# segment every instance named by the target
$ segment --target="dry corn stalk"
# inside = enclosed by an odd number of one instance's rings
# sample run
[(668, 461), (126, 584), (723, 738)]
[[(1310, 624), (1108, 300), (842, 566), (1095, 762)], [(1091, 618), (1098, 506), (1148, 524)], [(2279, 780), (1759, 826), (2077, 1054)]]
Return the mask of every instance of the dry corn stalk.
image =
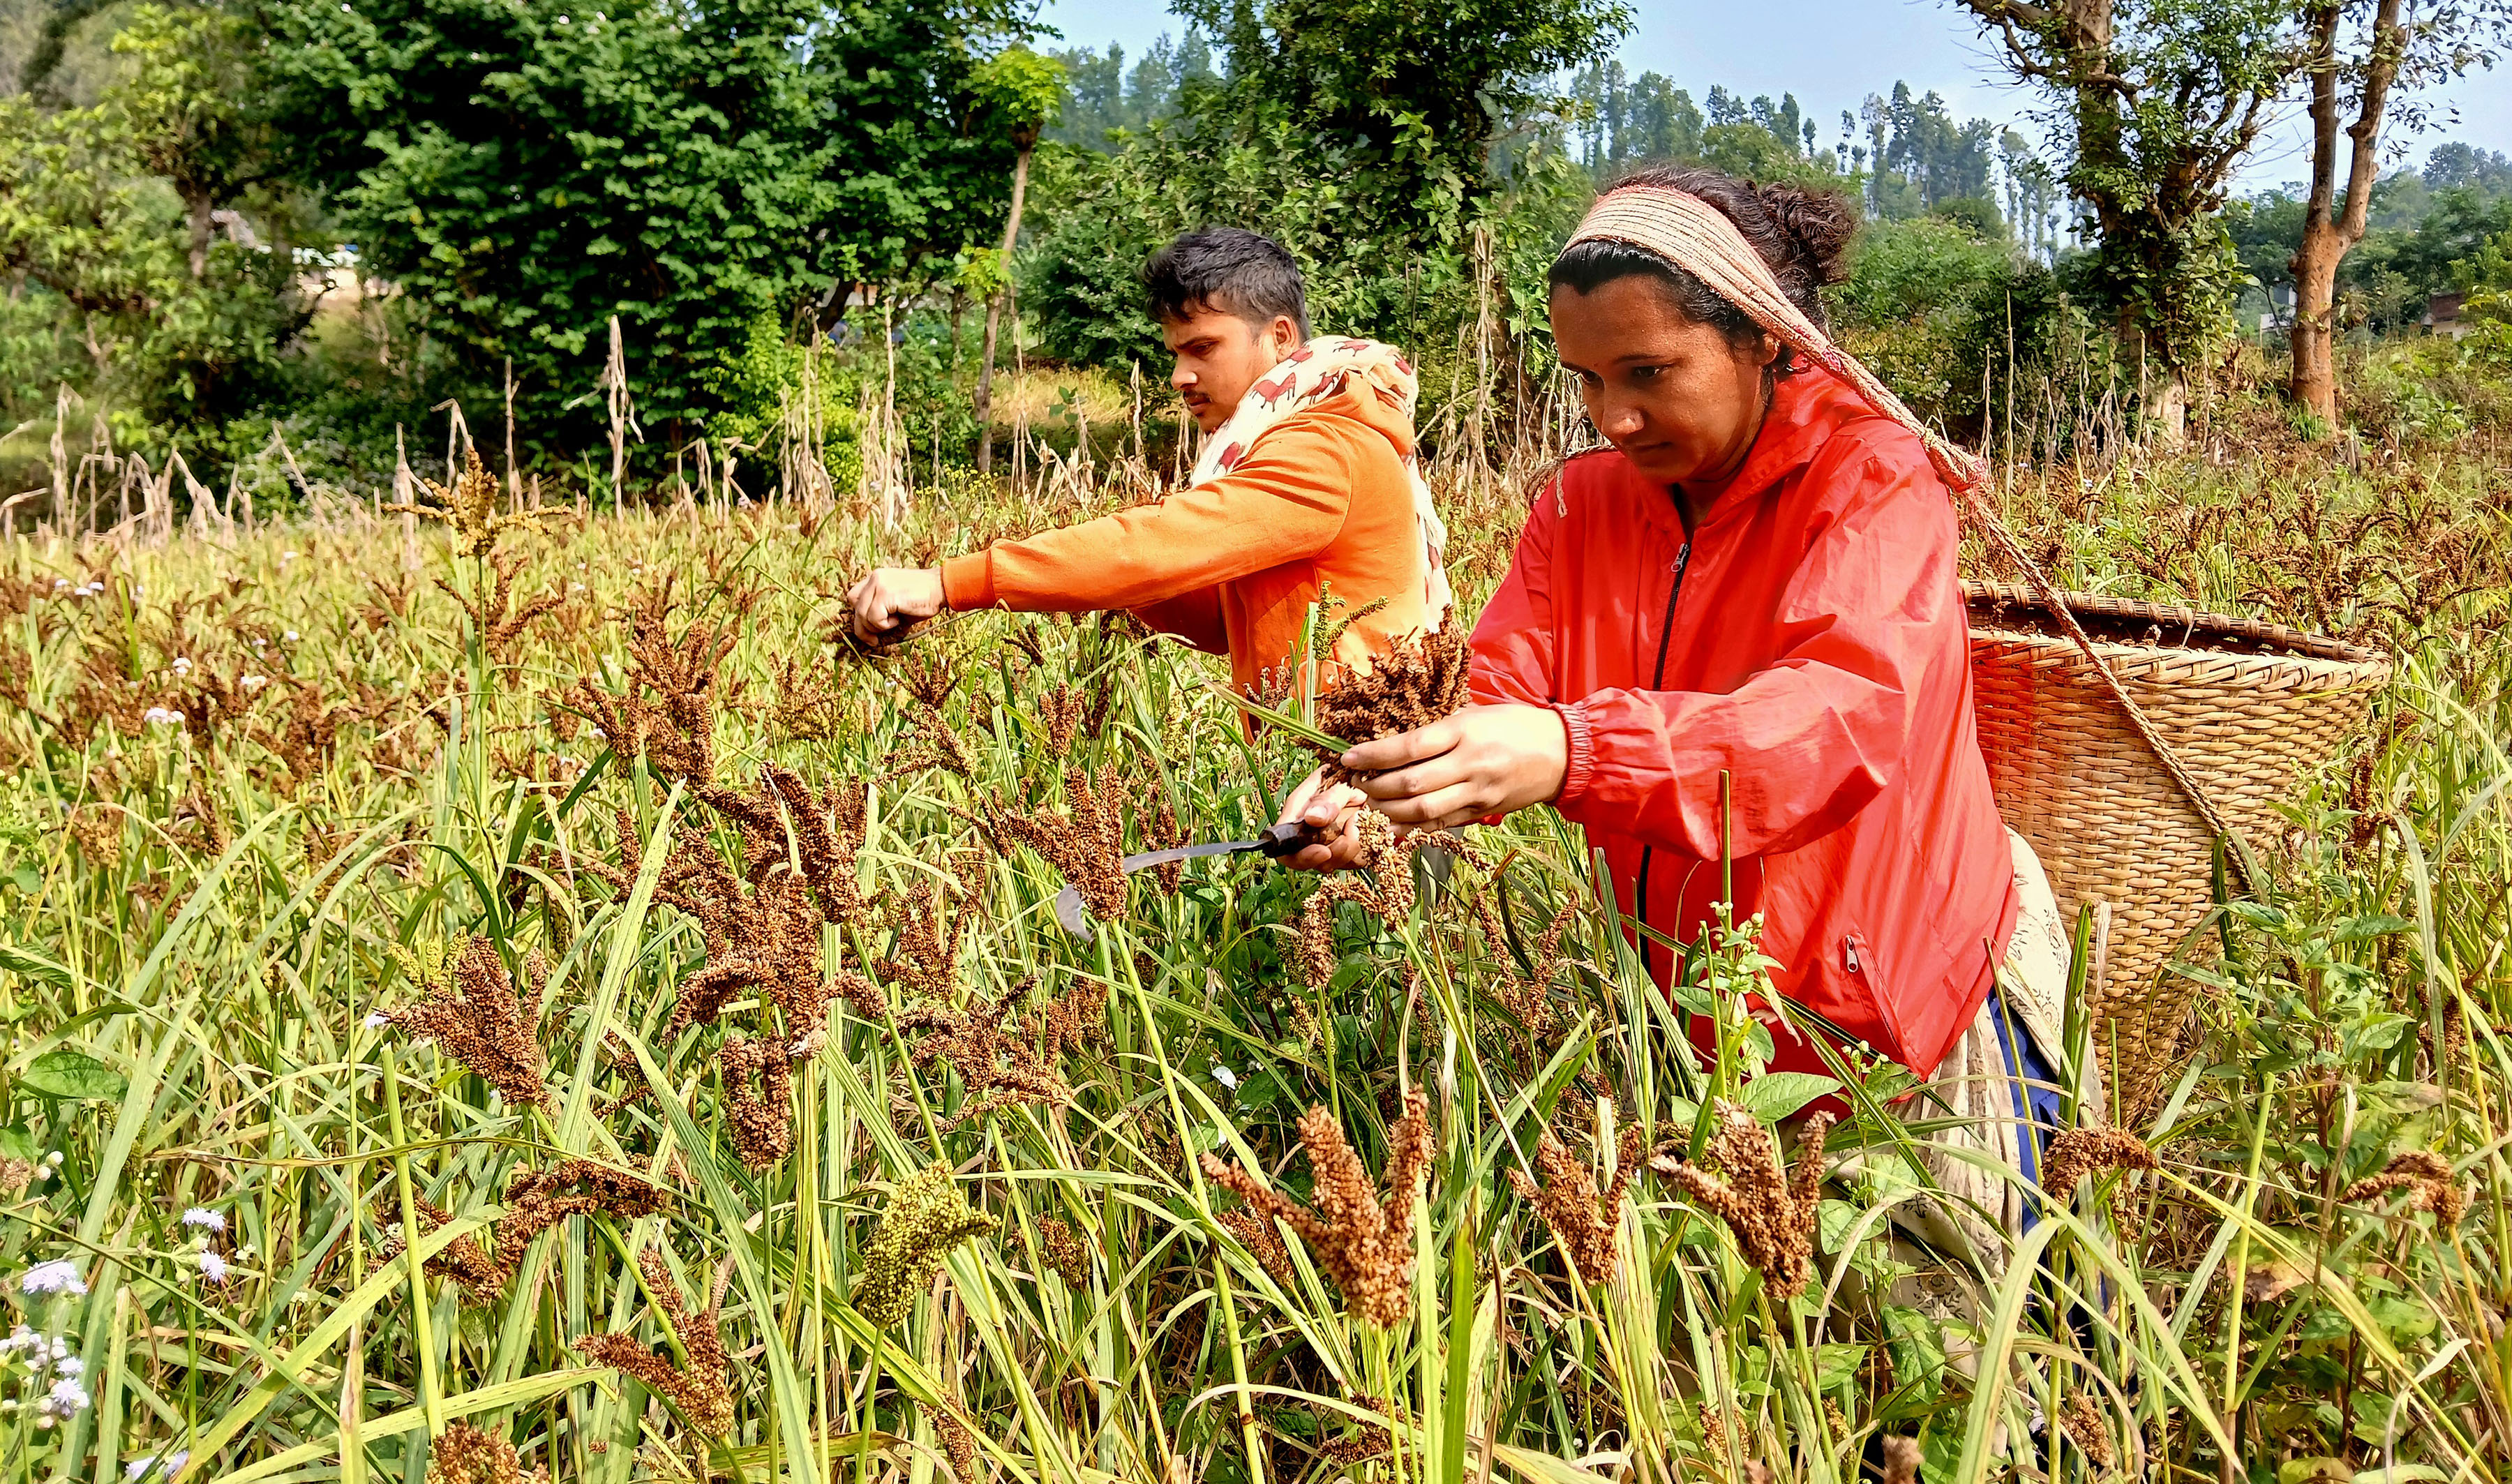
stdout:
[(1254, 1213), (1286, 1223), (1308, 1244), (1354, 1315), (1387, 1328), (1401, 1322), (1409, 1311), (1413, 1255), (1411, 1212), (1427, 1182), (1431, 1152), (1427, 1094), (1417, 1086), (1405, 1095), (1404, 1112), (1391, 1131), (1386, 1195), (1379, 1196), (1359, 1159), (1331, 1113), (1323, 1106), (1312, 1108), (1297, 1123), (1315, 1177), (1315, 1213), (1287, 1200), (1243, 1168), (1206, 1153), (1200, 1157), (1205, 1175), (1241, 1197)]

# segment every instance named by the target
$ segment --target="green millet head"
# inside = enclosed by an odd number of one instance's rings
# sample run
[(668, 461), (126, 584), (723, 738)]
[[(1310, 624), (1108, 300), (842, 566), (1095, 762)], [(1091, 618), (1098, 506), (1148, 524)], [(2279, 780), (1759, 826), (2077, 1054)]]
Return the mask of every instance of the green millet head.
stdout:
[(960, 1192), (948, 1165), (939, 1163), (899, 1180), (890, 1203), (864, 1253), (863, 1270), (852, 1295), (853, 1308), (876, 1328), (886, 1329), (906, 1318), (918, 1294), (930, 1282), (944, 1256), (960, 1242), (995, 1231), (998, 1220), (973, 1209)]

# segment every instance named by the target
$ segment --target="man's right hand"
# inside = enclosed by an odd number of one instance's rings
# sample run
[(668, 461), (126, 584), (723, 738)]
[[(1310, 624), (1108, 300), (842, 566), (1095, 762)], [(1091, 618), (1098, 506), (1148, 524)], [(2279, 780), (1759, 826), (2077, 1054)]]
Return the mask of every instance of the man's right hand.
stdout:
[(852, 629), (858, 640), (872, 646), (897, 643), (915, 623), (937, 615), (946, 605), (939, 568), (877, 568), (848, 588), (845, 597), (852, 610)]
[(1297, 870), (1331, 871), (1350, 869), (1356, 863), (1360, 842), (1359, 832), (1353, 827), (1359, 809), (1366, 805), (1366, 796), (1349, 784), (1324, 785), (1320, 771), (1314, 771), (1289, 797), (1277, 824), (1307, 824), (1316, 831), (1320, 842), (1307, 844), (1278, 860), (1281, 865)]

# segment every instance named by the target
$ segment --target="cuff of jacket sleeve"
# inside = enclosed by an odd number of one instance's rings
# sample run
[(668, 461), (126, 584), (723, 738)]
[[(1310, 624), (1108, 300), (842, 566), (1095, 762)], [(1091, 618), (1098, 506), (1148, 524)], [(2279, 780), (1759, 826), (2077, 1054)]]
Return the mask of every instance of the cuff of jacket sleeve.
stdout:
[(993, 607), (998, 602), (995, 584), (991, 548), (943, 561), (940, 567), (945, 605), (954, 611), (968, 611)]
[(1553, 801), (1556, 807), (1569, 805), (1577, 801), (1589, 787), (1595, 769), (1590, 722), (1583, 701), (1566, 704), (1555, 703), (1551, 706), (1563, 722), (1567, 742), (1566, 762), (1562, 785)]

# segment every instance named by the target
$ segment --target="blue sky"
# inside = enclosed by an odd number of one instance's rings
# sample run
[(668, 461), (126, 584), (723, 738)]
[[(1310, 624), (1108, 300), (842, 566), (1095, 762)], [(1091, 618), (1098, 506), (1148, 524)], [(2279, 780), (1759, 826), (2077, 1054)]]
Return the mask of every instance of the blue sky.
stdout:
[[(1656, 69), (1700, 98), (1715, 83), (1749, 96), (1792, 91), (1828, 138), (1837, 132), (1837, 114), (1899, 80), (1942, 93), (1957, 117), (1984, 116), (2029, 129), (2030, 96), (2004, 80), (1976, 30), (1947, 0), (1801, 0), (1780, 5), (1632, 0), (1639, 21), (1622, 44), (1623, 60), (1633, 71)], [(2512, 151), (2512, 62), (2434, 93), (2436, 126), (2409, 144), (2409, 161), (2420, 162), (2432, 143), (2454, 137), (2485, 148)], [(1120, 43), (1134, 56), (1161, 32), (1182, 29), (1162, 0), (1048, 0), (1041, 19), (1064, 33), (1066, 45)], [(2240, 178), (2247, 189), (2303, 178), (2307, 172), (2308, 125), (2293, 110), (2261, 143)], [(2444, 116), (2449, 105), (2459, 110), (2456, 125)]]

